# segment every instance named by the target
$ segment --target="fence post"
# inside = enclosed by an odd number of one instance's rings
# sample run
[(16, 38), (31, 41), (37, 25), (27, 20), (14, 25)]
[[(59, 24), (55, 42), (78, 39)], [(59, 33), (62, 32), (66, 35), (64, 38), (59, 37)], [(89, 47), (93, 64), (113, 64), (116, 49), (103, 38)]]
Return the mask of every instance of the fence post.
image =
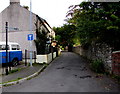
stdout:
[(36, 51), (34, 51), (34, 63), (36, 63)]
[(25, 48), (25, 66), (27, 66), (27, 50)]
[(51, 46), (52, 58), (53, 61), (53, 46)]
[(58, 57), (58, 45), (56, 48), (56, 57)]

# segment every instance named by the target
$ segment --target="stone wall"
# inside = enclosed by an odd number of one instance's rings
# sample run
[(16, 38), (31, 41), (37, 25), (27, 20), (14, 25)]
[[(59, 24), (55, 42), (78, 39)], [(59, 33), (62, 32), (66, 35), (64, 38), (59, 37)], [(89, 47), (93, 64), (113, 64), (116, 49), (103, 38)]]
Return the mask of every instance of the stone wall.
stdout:
[(99, 59), (103, 61), (104, 64), (107, 71), (111, 72), (112, 70), (112, 59), (111, 55), (112, 51), (112, 48), (105, 44), (95, 44), (93, 45), (88, 47), (88, 49), (84, 49), (84, 48), (80, 46), (76, 47), (73, 48), (73, 52), (77, 53), (83, 56), (89, 58), (87, 59), (94, 60)]

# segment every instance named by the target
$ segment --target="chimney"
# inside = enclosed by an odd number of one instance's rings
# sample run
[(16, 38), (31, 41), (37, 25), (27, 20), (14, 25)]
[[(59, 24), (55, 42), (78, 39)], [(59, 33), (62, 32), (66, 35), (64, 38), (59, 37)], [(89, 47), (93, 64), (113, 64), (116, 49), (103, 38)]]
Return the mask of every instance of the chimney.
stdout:
[(10, 0), (10, 4), (20, 4), (20, 0)]

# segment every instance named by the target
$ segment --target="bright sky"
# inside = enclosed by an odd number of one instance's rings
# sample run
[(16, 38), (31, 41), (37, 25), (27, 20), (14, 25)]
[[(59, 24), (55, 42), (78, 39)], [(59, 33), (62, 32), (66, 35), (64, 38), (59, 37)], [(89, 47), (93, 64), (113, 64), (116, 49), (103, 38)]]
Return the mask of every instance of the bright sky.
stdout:
[[(64, 20), (67, 12), (69, 9), (67, 8), (71, 5), (81, 4), (80, 3), (84, 0), (32, 0), (32, 12), (36, 14), (45, 19), (46, 19), (46, 20), (50, 25), (51, 27), (56, 26), (54, 27), (62, 26), (65, 22)], [(0, 12), (4, 10), (8, 5), (9, 7), (9, 0), (0, 0), (1, 1), (0, 6)], [(29, 6), (30, 4), (30, 0), (20, 0), (20, 2), (22, 6), (24, 5)]]

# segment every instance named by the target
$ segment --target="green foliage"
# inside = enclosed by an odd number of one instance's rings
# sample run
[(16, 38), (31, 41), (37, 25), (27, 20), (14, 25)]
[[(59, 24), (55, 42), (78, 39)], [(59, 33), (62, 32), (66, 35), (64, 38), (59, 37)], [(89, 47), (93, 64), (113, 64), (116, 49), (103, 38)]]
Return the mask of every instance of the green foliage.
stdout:
[(116, 79), (119, 84), (120, 84), (120, 76), (118, 75), (112, 75), (112, 78)]
[(91, 68), (94, 72), (99, 73), (104, 73), (105, 72), (104, 67), (104, 65), (102, 61), (100, 60), (95, 60), (91, 62), (90, 65)]
[(35, 41), (35, 42), (37, 49), (37, 54), (45, 54), (46, 48), (47, 34), (44, 33), (44, 30), (43, 32), (39, 32), (37, 35), (37, 37)]
[(70, 25), (64, 24), (63, 26), (55, 28), (54, 26), (53, 30), (55, 31), (56, 35), (56, 39), (58, 42), (58, 44), (64, 47), (69, 45), (69, 44), (73, 45), (74, 43), (74, 41), (73, 40), (76, 33), (76, 27), (74, 25)]
[(29, 7), (24, 5), (23, 8), (27, 9), (28, 11)]
[(47, 32), (43, 29), (42, 29), (39, 27), (38, 26), (37, 21), (35, 25), (36, 25), (36, 40), (34, 40), (35, 44), (36, 44), (37, 54), (44, 54), (49, 53), (49, 49), (45, 49), (47, 48), (46, 45), (46, 41), (48, 40), (47, 36)]
[(14, 73), (21, 70), (19, 67), (18, 69), (16, 69), (9, 71), (9, 74)]
[(76, 27), (77, 34), (80, 38), (80, 43), (83, 45), (87, 44), (91, 44), (92, 42), (105, 43), (113, 47), (114, 47), (114, 49), (118, 50), (120, 49), (120, 45), (117, 44), (120, 44), (120, 25), (119, 27), (120, 21), (120, 10), (119, 12), (120, 7), (120, 3), (118, 2), (83, 2), (79, 5), (71, 6), (69, 11), (67, 15), (68, 19), (67, 18), (68, 23), (75, 25)]

